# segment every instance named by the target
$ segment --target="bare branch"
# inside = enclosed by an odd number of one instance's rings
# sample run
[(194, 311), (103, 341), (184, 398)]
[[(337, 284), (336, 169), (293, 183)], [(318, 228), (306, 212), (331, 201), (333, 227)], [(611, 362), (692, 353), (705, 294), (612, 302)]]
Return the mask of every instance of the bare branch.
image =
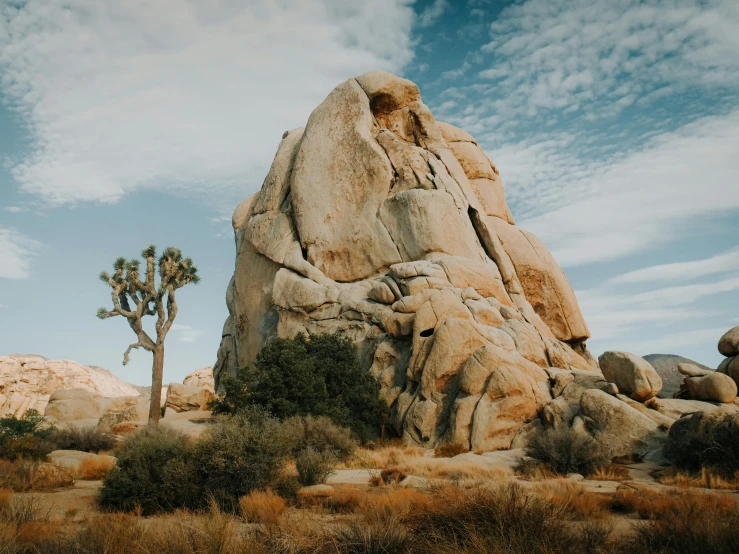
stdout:
[(127, 349), (124, 354), (123, 361), (124, 366), (128, 364), (129, 360), (129, 355), (132, 349), (143, 348), (150, 351), (153, 351), (153, 348), (146, 344), (141, 340), (130, 345)]

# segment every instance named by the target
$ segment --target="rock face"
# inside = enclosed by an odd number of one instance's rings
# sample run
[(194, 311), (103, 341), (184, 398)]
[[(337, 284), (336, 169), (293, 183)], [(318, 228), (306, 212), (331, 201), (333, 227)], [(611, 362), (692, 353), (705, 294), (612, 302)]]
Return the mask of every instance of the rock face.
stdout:
[(195, 411), (206, 410), (209, 402), (214, 399), (215, 395), (210, 389), (185, 384), (171, 383), (168, 388), (165, 406), (172, 409), (176, 412)]
[(214, 392), (215, 388), (215, 384), (213, 374), (213, 368), (209, 366), (195, 371), (187, 375), (183, 380), (183, 384), (207, 389)]
[(584, 346), (589, 333), (567, 278), (538, 238), (516, 226), (506, 202), (500, 174), (471, 135), (434, 119), (414, 83), (377, 70), (339, 84), (311, 115), (305, 127), (286, 132), (261, 190), (238, 205), (233, 218), (237, 250), (235, 271), (226, 295), (229, 312), (214, 370), (216, 388), (220, 377), (252, 362), (267, 339), (337, 331), (356, 343), (364, 367), (381, 382), (382, 397), (391, 407), (394, 428), (408, 440), (427, 446), (450, 440), (475, 450), (505, 449), (553, 397), (549, 368), (597, 374), (597, 364)]
[(123, 381), (108, 371), (94, 366), (84, 366), (69, 360), (49, 360), (40, 356), (30, 355), (13, 355), (0, 357), (0, 416), (13, 415), (20, 418), (28, 409), (34, 409), (43, 414), (52, 392), (63, 389), (82, 389), (98, 395), (108, 397), (137, 396), (141, 393), (133, 386)]
[[(147, 419), (148, 415), (150, 399), (149, 395), (129, 396), (108, 398), (85, 389), (60, 389), (51, 394), (44, 412), (45, 416), (49, 417), (58, 423), (75, 422), (98, 425), (102, 417), (108, 414), (121, 414), (126, 413), (128, 418), (139, 420)], [(105, 424), (116, 419), (117, 418), (106, 418)], [(120, 419), (116, 423), (124, 420)]]

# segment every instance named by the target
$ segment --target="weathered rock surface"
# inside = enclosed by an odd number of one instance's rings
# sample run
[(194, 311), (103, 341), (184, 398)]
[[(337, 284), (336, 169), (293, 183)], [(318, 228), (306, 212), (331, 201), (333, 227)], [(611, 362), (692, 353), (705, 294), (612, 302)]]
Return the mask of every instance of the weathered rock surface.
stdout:
[(727, 357), (731, 357), (739, 355), (739, 326), (736, 326), (725, 333), (720, 339), (718, 345), (718, 349), (721, 354)]
[[(0, 416), (13, 415), (20, 418), (28, 409), (34, 409), (43, 414), (53, 392), (63, 389), (82, 389), (94, 394), (107, 397), (137, 396), (141, 393), (133, 386), (123, 381), (108, 371), (94, 366), (85, 366), (69, 360), (51, 360), (35, 355), (13, 355), (0, 357)], [(99, 418), (100, 414), (91, 417)]]
[(101, 417), (110, 413), (121, 413), (126, 412), (135, 419), (140, 420), (148, 418), (149, 402), (149, 396), (145, 395), (108, 398), (85, 389), (60, 389), (51, 394), (43, 414), (58, 423), (93, 420), (96, 426)]
[(215, 390), (215, 383), (213, 375), (213, 368), (209, 366), (190, 373), (183, 379), (183, 384), (207, 389), (214, 392)]
[(605, 378), (616, 385), (620, 392), (639, 402), (643, 402), (657, 395), (662, 387), (662, 380), (653, 367), (645, 360), (633, 354), (627, 352), (607, 351), (599, 357), (600, 368)]
[(678, 364), (683, 363), (689, 363), (706, 370), (712, 369), (695, 361), (678, 355), (662, 354), (650, 354), (642, 357), (643, 359), (650, 363), (662, 380), (662, 388), (657, 396), (660, 398), (672, 398), (679, 392), (685, 376), (680, 373), (677, 368)]
[(169, 386), (165, 404), (166, 408), (172, 408), (176, 413), (191, 411), (197, 411), (206, 410), (209, 402), (215, 398), (215, 394), (209, 389), (185, 384), (171, 383)]
[(515, 437), (536, 426), (543, 407), (552, 401), (552, 383), (547, 368), (591, 373), (606, 384), (584, 342), (590, 336), (570, 284), (552, 256), (535, 236), (514, 225), (498, 170), (468, 133), (434, 119), (414, 83), (383, 72), (371, 72), (340, 84), (311, 115), (305, 128), (286, 132), (260, 192), (240, 203), (233, 217), (237, 251), (235, 271), (226, 295), (229, 312), (213, 372), (217, 389), (220, 377), (252, 362), (267, 339), (337, 331), (356, 343), (363, 366), (381, 383), (381, 397), (389, 404), (395, 430), (409, 441), (428, 446), (451, 441), (478, 450), (509, 448)]
[(716, 372), (711, 372), (705, 375), (689, 376), (685, 378), (684, 383), (687, 388), (689, 397), (693, 399), (711, 401), (723, 403), (731, 403), (737, 398), (737, 386), (734, 380), (727, 375)]
[(110, 455), (98, 454), (72, 450), (58, 450), (50, 453), (48, 456), (49, 461), (56, 466), (63, 468), (74, 475), (78, 475), (84, 469), (83, 465), (86, 462), (99, 467), (104, 466), (112, 467), (116, 462), (116, 458)]

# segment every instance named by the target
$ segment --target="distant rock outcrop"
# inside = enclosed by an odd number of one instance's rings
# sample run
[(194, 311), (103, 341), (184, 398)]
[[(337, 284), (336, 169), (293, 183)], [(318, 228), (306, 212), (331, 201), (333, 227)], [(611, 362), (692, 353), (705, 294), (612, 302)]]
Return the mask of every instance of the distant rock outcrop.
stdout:
[(28, 409), (34, 409), (43, 414), (52, 392), (64, 389), (81, 389), (102, 397), (139, 396), (139, 391), (132, 385), (123, 381), (107, 370), (94, 366), (84, 366), (70, 360), (49, 360), (41, 356), (33, 355), (12, 355), (0, 357), (0, 415), (14, 415), (20, 418)]

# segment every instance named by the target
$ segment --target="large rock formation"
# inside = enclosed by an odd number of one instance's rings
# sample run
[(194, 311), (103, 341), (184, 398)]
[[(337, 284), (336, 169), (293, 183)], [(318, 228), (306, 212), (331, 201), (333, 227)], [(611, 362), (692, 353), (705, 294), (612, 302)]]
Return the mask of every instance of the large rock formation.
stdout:
[(43, 357), (34, 355), (11, 355), (0, 357), (0, 417), (14, 415), (20, 418), (28, 409), (34, 409), (43, 414), (52, 393), (62, 389), (83, 389), (93, 394), (105, 397), (139, 396), (139, 391), (132, 385), (123, 381), (108, 371), (94, 366), (84, 366), (69, 360), (49, 360)]
[(476, 451), (510, 447), (513, 438), (552, 400), (552, 368), (597, 373), (597, 364), (584, 346), (589, 332), (565, 275), (536, 236), (515, 226), (497, 169), (469, 133), (434, 119), (414, 83), (378, 70), (341, 83), (311, 115), (306, 127), (286, 132), (261, 190), (241, 203), (233, 215), (237, 251), (235, 272), (227, 291), (228, 317), (214, 370), (215, 379), (250, 363), (268, 338), (337, 331), (356, 342), (364, 366), (381, 382), (383, 399), (391, 406), (395, 430), (414, 442), (429, 446), (444, 441), (459, 442)]

